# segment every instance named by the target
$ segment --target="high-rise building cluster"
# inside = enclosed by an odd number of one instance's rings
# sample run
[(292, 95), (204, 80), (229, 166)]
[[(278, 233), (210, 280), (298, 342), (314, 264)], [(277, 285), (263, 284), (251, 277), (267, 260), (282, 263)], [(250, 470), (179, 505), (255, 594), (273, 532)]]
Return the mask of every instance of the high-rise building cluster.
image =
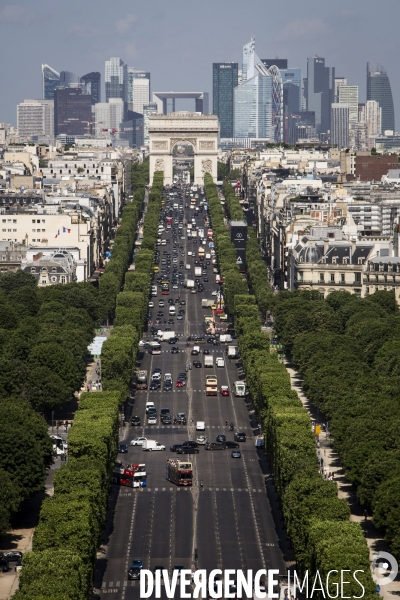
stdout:
[(338, 147), (364, 151), (373, 148), (377, 137), (382, 135), (393, 136), (395, 128), (393, 101), (389, 79), (385, 70), (380, 64), (367, 63), (367, 100), (365, 104), (359, 104), (359, 86), (348, 83), (347, 78), (336, 76), (334, 67), (326, 66), (324, 57), (316, 56), (307, 58), (307, 73), (303, 79), (300, 67), (289, 68), (287, 58), (259, 59), (255, 49), (254, 36), (243, 48), (242, 69), (238, 63), (230, 62), (213, 63), (213, 113), (219, 116), (221, 145), (227, 147), (240, 143), (245, 146), (256, 145), (258, 139), (261, 145), (267, 140), (271, 142), (283, 142), (293, 144), (303, 139), (329, 143)]

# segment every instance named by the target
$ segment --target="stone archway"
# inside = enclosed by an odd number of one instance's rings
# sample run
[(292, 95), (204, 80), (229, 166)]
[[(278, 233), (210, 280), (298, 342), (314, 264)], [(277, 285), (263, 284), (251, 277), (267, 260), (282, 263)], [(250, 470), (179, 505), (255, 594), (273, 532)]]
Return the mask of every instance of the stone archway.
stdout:
[(205, 173), (210, 173), (217, 182), (217, 166), (218, 144), (219, 124), (217, 115), (205, 115), (196, 113), (180, 112), (167, 115), (150, 115), (149, 120), (150, 162), (150, 185), (155, 171), (164, 171), (164, 185), (171, 185), (173, 181), (173, 159), (172, 155), (175, 145), (179, 143), (190, 143), (194, 150), (194, 183), (202, 185)]

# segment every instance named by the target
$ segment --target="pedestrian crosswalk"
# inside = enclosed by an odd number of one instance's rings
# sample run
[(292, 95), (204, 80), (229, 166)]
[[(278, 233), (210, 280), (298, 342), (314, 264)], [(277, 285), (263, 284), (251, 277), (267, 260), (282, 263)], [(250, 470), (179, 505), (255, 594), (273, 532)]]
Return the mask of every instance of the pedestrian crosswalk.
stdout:
[[(137, 493), (146, 492), (188, 492), (198, 488), (195, 486), (183, 487), (177, 487), (154, 487), (136, 488), (131, 491), (121, 491), (120, 494), (121, 497), (128, 497), (133, 495)], [(232, 492), (255, 493), (261, 493), (265, 492), (265, 489), (259, 488), (244, 488), (222, 487), (204, 487), (203, 491), (214, 492)]]

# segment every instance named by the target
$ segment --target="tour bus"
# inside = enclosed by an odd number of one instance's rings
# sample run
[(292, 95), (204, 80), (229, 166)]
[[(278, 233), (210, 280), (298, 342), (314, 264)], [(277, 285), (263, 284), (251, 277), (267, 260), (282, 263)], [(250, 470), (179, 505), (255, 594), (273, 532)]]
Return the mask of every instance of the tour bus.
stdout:
[(160, 343), (156, 342), (149, 342), (149, 348), (148, 353), (153, 355), (157, 355), (161, 354), (161, 347)]

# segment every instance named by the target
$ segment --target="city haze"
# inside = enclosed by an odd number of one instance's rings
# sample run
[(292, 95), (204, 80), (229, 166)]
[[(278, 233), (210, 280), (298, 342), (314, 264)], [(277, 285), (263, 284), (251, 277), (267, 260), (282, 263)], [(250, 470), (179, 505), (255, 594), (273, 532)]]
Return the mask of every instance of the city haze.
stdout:
[[(242, 47), (254, 34), (258, 56), (287, 58), (290, 67), (300, 67), (306, 75), (307, 57), (318, 55), (324, 57), (327, 65), (336, 67), (336, 76), (346, 77), (348, 82), (359, 86), (359, 102), (365, 101), (366, 87), (366, 62), (371, 61), (383, 64), (391, 82), (397, 124), (400, 122), (400, 84), (398, 73), (397, 15), (400, 10), (393, 0), (382, 0), (379, 5), (371, 0), (336, 1), (330, 4), (314, 0), (286, 0), (278, 5), (266, 0), (254, 0), (246, 4), (237, 0), (214, 2), (204, 0), (198, 4), (175, 0), (155, 3), (121, 0), (111, 3), (104, 0), (71, 0), (67, 3), (56, 3), (44, 0), (33, 5), (29, 0), (21, 0), (12, 4), (3, 4), (0, 10), (0, 27), (5, 57), (2, 62), (0, 96), (0, 120), (16, 126), (16, 105), (26, 98), (42, 98), (41, 64), (46, 63), (58, 71), (67, 70), (81, 75), (93, 71), (100, 71), (102, 80), (102, 98), (104, 98), (104, 61), (112, 56), (120, 56), (129, 66), (151, 72), (151, 91), (208, 91), (212, 97), (212, 63), (227, 61), (241, 62)], [(192, 102), (177, 103), (177, 109), (192, 109)]]

